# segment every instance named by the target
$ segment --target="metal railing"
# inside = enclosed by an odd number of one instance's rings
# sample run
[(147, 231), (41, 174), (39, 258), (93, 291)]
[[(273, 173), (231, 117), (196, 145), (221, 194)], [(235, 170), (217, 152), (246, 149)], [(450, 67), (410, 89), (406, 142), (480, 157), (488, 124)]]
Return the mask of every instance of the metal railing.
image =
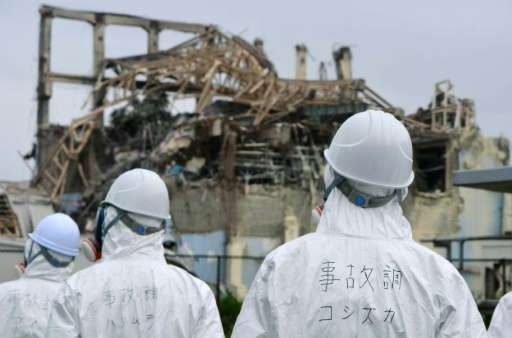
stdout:
[[(506, 272), (508, 266), (512, 266), (512, 258), (501, 257), (491, 258), (465, 258), (465, 244), (469, 242), (490, 241), (512, 241), (512, 236), (508, 235), (506, 236), (477, 236), (471, 237), (449, 238), (442, 238), (424, 239), (420, 241), (423, 243), (432, 243), (436, 247), (444, 248), (446, 251), (446, 259), (451, 262), (457, 265), (458, 270), (462, 272), (464, 269), (464, 263), (493, 263), (501, 267), (501, 272), (500, 270), (503, 285), (502, 292), (503, 295), (507, 293), (507, 276)], [(459, 257), (453, 257), (452, 244), (454, 243), (458, 244), (458, 249)]]
[[(464, 262), (469, 260), (464, 258), (464, 244), (468, 242), (483, 241), (500, 241), (507, 240), (512, 241), (512, 236), (476, 236), (472, 237), (450, 238), (444, 238), (422, 239), (421, 242), (426, 243), (430, 242), (436, 247), (442, 247), (446, 249), (446, 257), (450, 262), (457, 261), (459, 262), (459, 270), (463, 270), (464, 266)], [(453, 258), (452, 253), (452, 243), (459, 243), (459, 258)], [(507, 258), (491, 258), (489, 259), (482, 259), (482, 261), (488, 260), (489, 262), (501, 260)]]

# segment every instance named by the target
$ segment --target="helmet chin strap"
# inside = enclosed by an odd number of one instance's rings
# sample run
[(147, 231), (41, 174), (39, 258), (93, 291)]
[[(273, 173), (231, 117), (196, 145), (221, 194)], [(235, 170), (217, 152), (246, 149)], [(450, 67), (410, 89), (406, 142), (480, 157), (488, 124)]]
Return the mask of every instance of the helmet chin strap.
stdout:
[(334, 177), (333, 181), (326, 189), (324, 193), (324, 201), (326, 201), (331, 192), (337, 187), (347, 198), (350, 202), (359, 207), (364, 208), (377, 208), (385, 205), (396, 197), (401, 201), (403, 193), (401, 189), (396, 189), (390, 194), (386, 196), (372, 196), (357, 189), (350, 185), (347, 179), (333, 171)]

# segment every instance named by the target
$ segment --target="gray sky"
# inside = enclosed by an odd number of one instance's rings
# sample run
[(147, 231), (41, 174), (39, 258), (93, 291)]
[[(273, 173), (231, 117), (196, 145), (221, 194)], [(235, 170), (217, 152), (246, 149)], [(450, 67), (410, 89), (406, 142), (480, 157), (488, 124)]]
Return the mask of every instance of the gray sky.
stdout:
[[(485, 134), (496, 136), (500, 133), (512, 138), (512, 117), (507, 100), (512, 94), (511, 62), (512, 58), (512, 2), (508, 0), (479, 1), (475, 0), (431, 0), (422, 2), (405, 0), (339, 1), (318, 0), (312, 1), (284, 0), (277, 1), (203, 0), (169, 1), (95, 0), (55, 1), (49, 0), (44, 3), (68, 8), (125, 13), (170, 20), (217, 24), (225, 31), (241, 35), (251, 41), (256, 37), (264, 38), (267, 53), (282, 77), (294, 77), (294, 45), (305, 42), (310, 51), (308, 77), (317, 78), (319, 61), (330, 61), (333, 46), (343, 44), (352, 46), (354, 76), (366, 79), (368, 85), (389, 101), (411, 113), (429, 101), (435, 81), (452, 79), (457, 95), (472, 98), (476, 101), (477, 119)], [(39, 14), (38, 9), (42, 2), (34, 0), (0, 0), (0, 37), (4, 47), (0, 56), (0, 153), (3, 162), (0, 168), (0, 180), (18, 180), (30, 178), (30, 173), (19, 157), (16, 151), (29, 151), (35, 130), (36, 112), (35, 91), (36, 87)], [(52, 70), (71, 72), (91, 72), (92, 52), (91, 27), (87, 24), (56, 19), (53, 30), (54, 45)], [(54, 87), (54, 98), (51, 104), (51, 121), (65, 122), (86, 112), (80, 109), (88, 89), (64, 85)], [(137, 28), (112, 27), (106, 31), (107, 57), (127, 55), (144, 52), (146, 46), (145, 33)], [(161, 38), (161, 47), (168, 47), (186, 37), (167, 34)], [(328, 74), (333, 77), (332, 64)]]

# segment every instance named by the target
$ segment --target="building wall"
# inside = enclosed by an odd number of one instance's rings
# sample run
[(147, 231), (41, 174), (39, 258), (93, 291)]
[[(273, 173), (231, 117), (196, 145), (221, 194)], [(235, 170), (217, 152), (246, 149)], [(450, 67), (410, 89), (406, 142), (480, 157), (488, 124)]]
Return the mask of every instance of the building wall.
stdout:
[[(459, 230), (454, 236), (459, 237), (489, 236), (501, 234), (502, 222), (503, 194), (474, 189), (464, 188), (460, 188), (460, 195), (464, 201), (464, 207), (462, 212), (459, 217), (459, 222), (460, 226)], [(484, 297), (484, 273), (485, 267), (492, 267), (493, 263), (476, 263), (466, 262), (464, 265), (463, 275), (468, 283), (475, 297), (480, 299)], [(503, 244), (503, 243), (489, 241), (487, 242), (469, 242), (464, 244), (464, 257), (469, 259), (482, 258), (502, 258), (506, 253), (496, 245)], [(459, 258), (459, 250), (458, 245), (453, 245), (452, 250), (454, 257)]]
[[(404, 211), (413, 228), (413, 235), (416, 240), (447, 237), (467, 237), (501, 235), (504, 229), (512, 225), (512, 214), (505, 208), (505, 203), (512, 206), (512, 199), (504, 194), (477, 189), (452, 187), (449, 183), (446, 191), (430, 193), (413, 192), (404, 205)], [(454, 154), (456, 163), (455, 169), (463, 170), (497, 168), (508, 164), (508, 141), (501, 138), (489, 138), (482, 136), (476, 128), (457, 135), (453, 141)], [(512, 257), (510, 247), (503, 242), (469, 242), (464, 244), (464, 258), (491, 258)], [(485, 267), (492, 267), (493, 263), (465, 263), (462, 273), (469, 285), (474, 295), (478, 298), (484, 298), (484, 273)], [(451, 246), (453, 259), (459, 259), (459, 245), (455, 243)], [(431, 244), (424, 244), (444, 256), (447, 251), (439, 248), (433, 248)], [(453, 160), (447, 157), (447, 162)], [(458, 265), (457, 261), (453, 263)]]
[[(459, 217), (460, 227), (455, 236), (459, 237), (490, 236), (503, 234), (504, 224), (510, 222), (510, 215), (505, 212), (505, 194), (478, 189), (464, 188), (459, 188), (459, 194), (464, 202), (463, 209)], [(499, 138), (487, 138), (480, 136), (474, 136), (465, 140), (469, 147), (459, 153), (460, 167), (465, 170), (498, 168), (508, 164), (508, 144)], [(464, 252), (465, 258), (497, 258), (512, 257), (510, 247), (512, 243), (488, 241), (486, 242), (469, 242), (464, 245)], [(462, 272), (474, 295), (478, 298), (484, 298), (485, 294), (484, 273), (486, 267), (492, 267), (494, 263), (466, 263)], [(453, 248), (454, 256), (458, 258), (458, 249)]]
[[(205, 233), (182, 234), (181, 239), (185, 246), (190, 250), (192, 254), (213, 255), (225, 255), (224, 246), (226, 239), (225, 231), (219, 230)], [(202, 278), (206, 283), (214, 284), (217, 279), (217, 261), (214, 259), (193, 259), (191, 261), (192, 271)], [(222, 282), (226, 281), (221, 273), (222, 279), (221, 277)], [(224, 263), (220, 268), (224, 272)]]
[(463, 201), (456, 189), (447, 192), (429, 193), (424, 193), (416, 192), (411, 194), (404, 206), (404, 214), (411, 224), (413, 232), (413, 236), (416, 240), (439, 237), (446, 237), (454, 234), (459, 230), (458, 217), (463, 205)]

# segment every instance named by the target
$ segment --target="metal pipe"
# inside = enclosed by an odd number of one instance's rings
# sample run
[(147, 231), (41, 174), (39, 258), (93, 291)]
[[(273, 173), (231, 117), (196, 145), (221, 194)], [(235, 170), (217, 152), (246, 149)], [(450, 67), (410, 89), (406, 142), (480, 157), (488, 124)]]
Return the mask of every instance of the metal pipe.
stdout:
[(462, 272), (464, 268), (464, 246), (465, 240), (461, 240), (459, 243), (459, 271)]
[(168, 256), (175, 257), (180, 257), (201, 258), (218, 258), (218, 257), (222, 259), (247, 259), (258, 260), (262, 261), (266, 258), (263, 256), (256, 256), (234, 255), (224, 255), (226, 254), (218, 255), (196, 254), (168, 254)]
[(510, 235), (504, 235), (506, 236), (500, 235), (502, 236), (480, 236), (461, 238), (433, 238), (421, 239), (420, 242), (428, 243), (429, 242), (435, 242), (450, 241), (454, 242), (469, 241), (483, 241), (490, 240), (488, 241), (501, 240), (512, 240), (512, 236)]
[[(489, 262), (500, 262), (504, 261), (508, 263), (512, 263), (512, 258), (506, 258), (508, 259), (502, 258), (466, 258), (465, 257), (464, 262), (480, 262), (484, 263)], [(451, 260), (455, 262), (461, 261), (459, 260), (461, 259), (455, 258)]]
[(217, 261), (216, 259), (217, 265), (217, 272), (216, 279), (217, 277), (216, 286), (216, 296), (217, 304), (219, 304), (220, 298), (220, 292), (221, 274), (221, 257), (219, 256), (217, 256)]
[(504, 260), (501, 261), (502, 265), (502, 274), (503, 290), (503, 294), (504, 296), (507, 292), (506, 271), (506, 261)]

